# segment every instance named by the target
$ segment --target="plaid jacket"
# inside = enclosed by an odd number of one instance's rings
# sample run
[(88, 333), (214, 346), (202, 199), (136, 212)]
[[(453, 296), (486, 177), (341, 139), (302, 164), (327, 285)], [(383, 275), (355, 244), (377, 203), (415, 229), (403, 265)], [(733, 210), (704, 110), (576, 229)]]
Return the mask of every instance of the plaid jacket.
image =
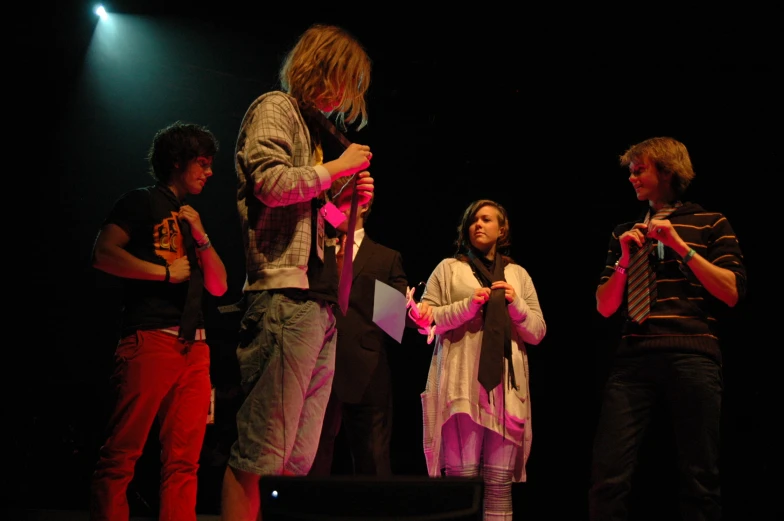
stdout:
[(307, 267), (312, 241), (312, 201), (332, 184), (329, 175), (321, 177), (314, 167), (316, 160), (310, 134), (295, 99), (282, 92), (272, 91), (259, 97), (251, 104), (243, 118), (235, 148), (235, 167), (238, 178), (237, 204), (246, 256), (246, 278), (243, 291), (288, 288), (308, 288)]

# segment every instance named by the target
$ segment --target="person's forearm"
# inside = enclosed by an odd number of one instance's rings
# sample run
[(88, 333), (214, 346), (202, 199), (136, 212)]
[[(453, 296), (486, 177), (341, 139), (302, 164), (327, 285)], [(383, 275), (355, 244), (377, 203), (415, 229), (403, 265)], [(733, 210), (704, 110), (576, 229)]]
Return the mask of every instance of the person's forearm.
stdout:
[(93, 254), (93, 260), (92, 264), (95, 268), (115, 276), (132, 279), (145, 280), (156, 280), (163, 281), (166, 276), (166, 266), (142, 260), (134, 256), (122, 248), (115, 246), (101, 246), (96, 248)]
[(518, 294), (513, 302), (508, 304), (507, 308), (512, 324), (524, 342), (529, 345), (538, 345), (544, 337), (546, 333), (546, 324), (537, 298), (533, 295), (529, 295), (524, 298)]
[(198, 253), (201, 263), (204, 275), (204, 285), (208, 292), (213, 295), (218, 297), (224, 295), (228, 289), (226, 268), (222, 260), (216, 252), (214, 246), (210, 247)]
[(344, 172), (348, 169), (345, 162), (342, 158), (340, 158), (327, 162), (322, 165), (331, 178), (332, 182), (342, 177)]
[(687, 265), (709, 293), (726, 304), (730, 307), (734, 307), (737, 303), (739, 297), (737, 289), (737, 283), (735, 274), (730, 270), (716, 266), (708, 260), (695, 252), (690, 255), (691, 247), (682, 240), (672, 248), (684, 261), (688, 260)]
[(623, 294), (625, 290), (628, 275), (615, 271), (607, 281), (598, 288), (596, 292), (597, 310), (605, 317), (609, 317), (617, 311), (623, 300)]
[(709, 293), (726, 304), (730, 307), (734, 307), (738, 301), (737, 283), (735, 273), (727, 269), (716, 266), (700, 255), (695, 253), (689, 261), (687, 265)]
[(261, 202), (270, 207), (282, 207), (309, 201), (317, 197), (324, 190), (328, 189), (331, 183), (331, 177), (323, 171), (319, 173), (314, 167), (287, 167), (282, 164), (264, 169), (258, 167), (253, 173), (254, 194)]
[(433, 302), (428, 302), (433, 312), (433, 321), (436, 326), (436, 333), (440, 334), (456, 328), (474, 318), (477, 314), (480, 306), (473, 303), (472, 298), (466, 298), (459, 301), (449, 304), (441, 306), (435, 306)]

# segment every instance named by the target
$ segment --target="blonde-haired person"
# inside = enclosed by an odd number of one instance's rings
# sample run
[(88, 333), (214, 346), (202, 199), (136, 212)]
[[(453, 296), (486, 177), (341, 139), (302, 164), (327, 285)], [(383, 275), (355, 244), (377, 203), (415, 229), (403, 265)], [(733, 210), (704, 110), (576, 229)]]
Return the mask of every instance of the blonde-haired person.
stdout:
[[(527, 271), (507, 255), (511, 242), (509, 217), (503, 205), (483, 198), (469, 205), (458, 228), (457, 251), (454, 257), (442, 260), (429, 277), (422, 300), (430, 305), (435, 327), (436, 341), (425, 390), (422, 394), (424, 425), (424, 448), (428, 472), (431, 477), (482, 477), (485, 487), (484, 504), (484, 520), (512, 520), (512, 483), (526, 481), (526, 464), (532, 441), (528, 359), (526, 345), (539, 345), (546, 332), (546, 326), (533, 282)], [(485, 380), (485, 360), (489, 360), (490, 375)]]
[(686, 145), (670, 137), (654, 137), (633, 145), (620, 155), (620, 165), (629, 169), (629, 181), (642, 208), (638, 219), (617, 225), (612, 232), (596, 294), (597, 310), (607, 318), (619, 313), (623, 321), (620, 339), (605, 386), (593, 451), (589, 500), (591, 521), (620, 521), (629, 519), (627, 503), (638, 452), (657, 403), (663, 402), (670, 415), (677, 446), (679, 518), (685, 521), (717, 521), (721, 519), (719, 460), (722, 383), (722, 356), (715, 318), (718, 307), (734, 307), (746, 294), (746, 272), (737, 237), (725, 216), (682, 199), (695, 175)]
[(341, 126), (357, 122), (360, 128), (367, 123), (365, 97), (370, 79), (371, 61), (358, 41), (341, 27), (314, 24), (304, 32), (288, 54), (280, 70), (280, 83), (285, 91), (274, 90), (254, 99), (243, 118), (235, 148), (235, 166), (239, 181), (237, 200), (246, 257), (246, 279), (243, 289), (246, 307), (241, 323), (237, 353), (245, 399), (237, 414), (238, 437), (231, 448), (222, 489), (222, 520), (256, 520), (260, 515), (259, 479), (263, 475), (307, 475), (315, 456), (334, 373), (336, 333), (333, 307), (337, 301), (338, 276), (334, 244), (335, 230), (324, 216), (328, 190), (335, 180), (356, 174), (359, 205), (369, 201), (373, 193), (373, 179), (366, 170), (372, 157), (369, 146), (352, 143), (339, 157), (325, 162), (323, 144), (334, 136), (323, 123), (332, 114)]
[(280, 71), (280, 80), (282, 88), (292, 97), (305, 105), (310, 105), (328, 113), (334, 112), (336, 121), (345, 129), (344, 123), (353, 123), (359, 119), (357, 130), (364, 127), (368, 120), (365, 96), (370, 83), (371, 61), (360, 43), (340, 27), (325, 25), (314, 25), (304, 33), (286, 57)]

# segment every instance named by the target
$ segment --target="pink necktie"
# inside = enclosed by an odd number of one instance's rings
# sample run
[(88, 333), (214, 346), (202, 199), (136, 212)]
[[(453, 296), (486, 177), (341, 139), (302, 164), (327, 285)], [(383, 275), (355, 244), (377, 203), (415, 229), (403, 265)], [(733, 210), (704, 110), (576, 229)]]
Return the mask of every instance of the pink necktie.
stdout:
[(345, 248), (340, 248), (343, 252), (343, 260), (342, 267), (339, 266), (338, 304), (344, 316), (347, 312), (353, 276), (353, 258), (354, 236), (358, 204), (357, 183), (358, 178), (355, 173), (354, 179), (350, 181), (352, 193), (351, 198), (351, 209), (348, 222), (347, 230), (345, 235), (346, 239), (344, 244)]

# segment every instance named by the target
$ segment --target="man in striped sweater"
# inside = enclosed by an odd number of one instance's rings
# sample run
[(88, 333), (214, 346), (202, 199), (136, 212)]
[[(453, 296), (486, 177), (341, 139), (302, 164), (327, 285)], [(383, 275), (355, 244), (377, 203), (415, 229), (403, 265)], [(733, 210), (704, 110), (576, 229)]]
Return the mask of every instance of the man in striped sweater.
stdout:
[(628, 499), (637, 453), (656, 404), (664, 399), (671, 418), (678, 454), (678, 496), (682, 520), (719, 520), (721, 516), (720, 485), (718, 459), (722, 385), (722, 359), (714, 307), (725, 305), (733, 308), (745, 295), (746, 273), (738, 240), (726, 217), (681, 199), (695, 175), (686, 146), (670, 137), (656, 137), (634, 145), (620, 156), (621, 165), (629, 168), (631, 182), (638, 200), (649, 202), (641, 219), (616, 226), (611, 235), (606, 261), (596, 294), (598, 312), (609, 318), (619, 311), (624, 319), (620, 341), (605, 387), (593, 449), (589, 503), (591, 521), (622, 520), (628, 519)]

